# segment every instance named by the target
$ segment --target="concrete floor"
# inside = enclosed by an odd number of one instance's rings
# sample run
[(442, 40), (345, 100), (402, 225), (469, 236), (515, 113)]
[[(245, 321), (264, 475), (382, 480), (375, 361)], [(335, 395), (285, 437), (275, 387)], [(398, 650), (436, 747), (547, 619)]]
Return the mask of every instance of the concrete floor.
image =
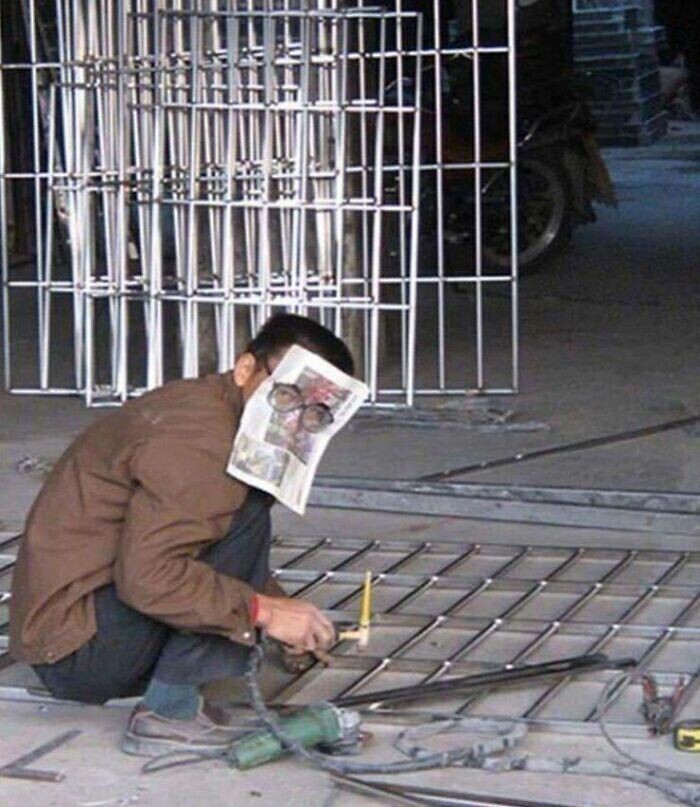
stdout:
[[(223, 763), (211, 762), (149, 775), (139, 773), (143, 760), (115, 752), (127, 713), (121, 708), (42, 706), (23, 704), (2, 704), (2, 758), (13, 758), (65, 731), (78, 727), (84, 733), (34, 765), (38, 768), (67, 772), (65, 782), (40, 784), (0, 778), (0, 802), (9, 807), (126, 807), (133, 804), (145, 807), (193, 807), (273, 807), (281, 804), (299, 807), (362, 807), (376, 802), (362, 796), (340, 792), (331, 785), (328, 776), (293, 761), (281, 761), (270, 767), (244, 772), (228, 769)], [(664, 797), (641, 785), (609, 778), (521, 773), (494, 773), (452, 769), (447, 774), (443, 771), (392, 777), (392, 781), (494, 796), (528, 799), (543, 807), (553, 803), (575, 807), (640, 807), (661, 807), (670, 803)], [(555, 754), (602, 759), (607, 755), (603, 740), (596, 738), (558, 741)], [(371, 761), (389, 761), (397, 756), (390, 746), (396, 727), (372, 726), (374, 734)], [(624, 747), (657, 762), (670, 756), (659, 744), (628, 741)], [(554, 754), (550, 737), (534, 735), (527, 740), (527, 750), (537, 756)], [(685, 770), (693, 770), (686, 759)]]
[[(549, 428), (529, 433), (480, 433), (454, 425), (439, 431), (364, 423), (340, 436), (332, 445), (321, 471), (329, 475), (408, 479), (525, 451), (623, 431), (700, 413), (700, 374), (698, 370), (700, 275), (697, 270), (700, 241), (700, 126), (685, 123), (663, 142), (646, 149), (612, 150), (606, 154), (620, 193), (620, 210), (600, 210), (600, 222), (577, 232), (571, 249), (544, 273), (522, 282), (523, 384), (520, 396), (493, 405), (515, 410), (517, 420), (545, 422)], [(126, 716), (124, 710), (4, 703), (0, 715), (0, 763), (13, 758), (70, 727), (83, 728), (83, 735), (39, 764), (68, 773), (65, 783), (53, 785), (0, 780), (0, 803), (11, 805), (115, 805), (140, 804), (271, 805), (282, 800), (293, 805), (365, 804), (361, 797), (334, 795), (324, 777), (290, 761), (248, 774), (233, 773), (213, 763), (145, 778), (138, 774), (139, 763), (115, 750)], [(470, 481), (697, 492), (700, 475), (700, 428), (693, 427), (643, 439), (469, 474)], [(85, 423), (102, 413), (85, 410), (79, 400), (20, 398), (0, 393), (0, 529), (19, 529), (42, 478), (40, 471), (19, 472), (17, 465), (24, 457), (53, 460)], [(661, 805), (668, 801), (639, 786), (619, 782), (517, 774), (497, 776), (474, 772), (453, 771), (419, 778), (423, 783), (531, 798), (538, 803), (553, 798), (571, 805)], [(574, 752), (582, 742), (557, 738), (557, 753)], [(529, 739), (544, 752), (552, 752), (551, 734)], [(582, 741), (587, 753), (602, 751), (599, 739)], [(655, 758), (661, 751), (646, 743), (638, 750)], [(675, 766), (690, 763), (667, 751)], [(380, 744), (395, 729), (378, 730)]]

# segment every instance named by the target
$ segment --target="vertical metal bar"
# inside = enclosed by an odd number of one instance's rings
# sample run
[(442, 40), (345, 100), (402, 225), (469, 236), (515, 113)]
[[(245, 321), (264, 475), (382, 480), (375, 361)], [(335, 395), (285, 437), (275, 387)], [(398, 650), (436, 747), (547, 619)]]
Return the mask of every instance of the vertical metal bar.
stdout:
[(238, 91), (237, 53), (239, 32), (238, 27), (239, 19), (229, 15), (225, 21), (227, 58), (226, 71), (226, 103), (228, 108), (226, 112), (224, 155), (222, 163), (226, 170), (227, 178), (225, 197), (226, 201), (223, 224), (222, 283), (225, 300), (222, 316), (223, 343), (219, 358), (219, 370), (223, 371), (232, 367), (235, 359), (235, 247), (237, 239), (234, 229), (236, 221), (232, 204), (237, 186), (236, 176), (237, 166), (237, 124), (238, 114), (235, 108)]
[[(45, 326), (45, 300), (42, 291), (45, 279), (44, 254), (44, 237), (42, 207), (41, 152), (41, 141), (39, 115), (39, 96), (37, 30), (36, 8), (33, 1), (29, 7), (29, 43), (30, 65), (31, 121), (32, 161), (34, 176), (33, 184), (34, 194), (33, 204), (34, 208), (34, 234), (36, 241), (35, 262), (37, 317), (37, 333), (41, 335)], [(40, 368), (45, 361), (43, 353), (43, 341), (40, 336), (38, 340), (38, 361)]]
[[(162, 250), (163, 176), (166, 120), (164, 108), (166, 75), (163, 54), (163, 45), (165, 38), (165, 18), (154, 9), (152, 16), (153, 55), (143, 51), (146, 58), (152, 60), (152, 91), (146, 96), (152, 100), (153, 108), (152, 114), (153, 124), (150, 148), (151, 197), (149, 205), (149, 236), (147, 243), (149, 267), (146, 308), (147, 373), (147, 385), (150, 389), (163, 383), (163, 304), (162, 300), (163, 280)], [(146, 6), (140, 5), (140, 11), (144, 14)]]
[(85, 300), (83, 284), (80, 278), (80, 270), (78, 254), (80, 237), (76, 186), (78, 166), (75, 117), (77, 113), (77, 94), (74, 90), (72, 33), (73, 21), (70, 0), (56, 0), (56, 17), (59, 60), (59, 74), (61, 85), (61, 98), (65, 160), (66, 203), (68, 237), (70, 250), (72, 287), (71, 298), (73, 313), (73, 347), (75, 387), (76, 391), (84, 391), (84, 369), (85, 337), (84, 318)]
[(411, 192), (410, 239), (408, 313), (408, 353), (406, 387), (406, 402), (409, 407), (413, 406), (416, 382), (416, 362), (418, 301), (418, 269), (420, 229), (420, 200), (421, 182), (420, 159), (422, 124), (421, 112), (422, 104), (422, 75), (423, 27), (423, 16), (419, 15), (416, 22), (415, 95), (414, 102)]
[(446, 342), (445, 293), (446, 289), (445, 272), (445, 256), (444, 241), (445, 237), (444, 170), (442, 79), (443, 66), (442, 57), (442, 24), (440, 0), (434, 0), (433, 7), (434, 51), (433, 59), (435, 106), (435, 147), (436, 167), (435, 171), (437, 227), (436, 231), (437, 245), (437, 317), (438, 321), (437, 346), (438, 387), (441, 391), (446, 388)]
[(275, 38), (276, 31), (274, 18), (267, 17), (262, 20), (263, 78), (263, 101), (264, 107), (263, 116), (261, 152), (261, 204), (260, 217), (261, 239), (258, 263), (259, 280), (262, 290), (261, 315), (265, 319), (270, 315), (271, 259), (270, 239), (264, 235), (270, 233), (270, 205), (272, 198), (271, 177), (273, 169), (273, 129), (272, 106), (274, 98)]
[(482, 154), (481, 131), (481, 94), (479, 8), (479, 2), (473, 2), (471, 7), (472, 11), (473, 77), (473, 106), (474, 110), (473, 125), (474, 151), (474, 180), (475, 272), (476, 277), (475, 288), (476, 344), (477, 379), (476, 384), (478, 390), (484, 390), (484, 328), (483, 305), (483, 229), (482, 206)]
[(386, 78), (386, 17), (380, 16), (378, 87), (378, 104), (376, 116), (374, 171), (374, 203), (375, 207), (372, 232), (371, 285), (372, 306), (370, 324), (370, 372), (369, 376), (370, 402), (377, 402), (378, 393), (380, 312), (381, 292), (383, 213), (382, 207), (384, 174), (383, 166), (384, 132), (385, 115), (384, 110)]
[(50, 364), (51, 352), (50, 348), (53, 265), (53, 226), (54, 210), (53, 201), (55, 192), (53, 187), (54, 179), (56, 143), (56, 88), (53, 82), (50, 87), (48, 111), (49, 118), (47, 156), (46, 202), (45, 219), (46, 232), (44, 241), (45, 247), (44, 265), (45, 269), (44, 284), (38, 292), (44, 296), (44, 317), (43, 328), (38, 335), (41, 342), (40, 351), (40, 388), (44, 390), (48, 389), (50, 384)]
[(75, 238), (74, 250), (77, 272), (76, 285), (85, 292), (78, 295), (78, 302), (83, 304), (81, 314), (85, 322), (80, 324), (85, 339), (84, 352), (84, 395), (88, 406), (93, 403), (95, 390), (95, 374), (94, 275), (94, 262), (95, 234), (92, 226), (93, 216), (93, 202), (88, 188), (94, 138), (93, 108), (88, 89), (88, 71), (86, 57), (88, 48), (89, 26), (91, 21), (90, 6), (88, 6), (88, 20), (85, 19), (85, 10), (79, 0), (73, 0), (72, 15), (72, 62), (74, 66), (71, 72), (76, 87), (73, 126), (72, 134), (76, 150), (75, 188), (76, 218), (71, 244)]
[(2, 8), (0, 6), (0, 277), (2, 284), (3, 340), (3, 373), (5, 389), (10, 389), (12, 381), (10, 338), (11, 334), (10, 322), (9, 251), (8, 243), (9, 231), (7, 195), (8, 190), (6, 140), (5, 141), (6, 113), (4, 86), (5, 82), (4, 57), (2, 42), (3, 29), (4, 25)]
[(405, 99), (404, 74), (403, 64), (405, 49), (402, 12), (403, 8), (402, 0), (396, 0), (395, 5), (397, 14), (395, 22), (395, 69), (396, 99), (397, 181), (399, 211), (397, 215), (398, 223), (398, 263), (399, 289), (401, 308), (399, 316), (400, 343), (401, 349), (399, 358), (400, 368), (400, 386), (405, 392), (408, 400), (408, 381), (407, 377), (409, 356), (406, 307), (408, 295), (410, 291), (410, 282), (407, 261), (406, 228), (406, 138), (404, 114)]
[(195, 202), (199, 193), (199, 186), (201, 137), (200, 114), (197, 103), (201, 95), (200, 83), (201, 77), (199, 60), (202, 55), (202, 17), (197, 14), (189, 16), (190, 68), (190, 80), (188, 112), (189, 145), (187, 207), (187, 244), (185, 274), (185, 286), (186, 300), (183, 307), (185, 312), (183, 358), (184, 378), (195, 377), (198, 373), (198, 310), (194, 300), (198, 279), (198, 259), (199, 225), (198, 208)]
[(344, 246), (346, 237), (345, 222), (346, 217), (345, 200), (347, 193), (347, 161), (346, 154), (349, 147), (347, 122), (348, 116), (347, 105), (348, 79), (349, 19), (344, 16), (341, 21), (341, 32), (339, 49), (340, 55), (340, 69), (336, 71), (336, 82), (335, 86), (336, 106), (334, 126), (335, 130), (335, 153), (334, 158), (336, 175), (335, 186), (335, 208), (333, 213), (335, 250), (335, 271), (334, 275), (336, 306), (334, 328), (336, 333), (340, 335), (342, 328), (341, 305), (340, 301), (343, 294), (346, 255)]
[[(365, 28), (365, 18), (361, 16), (358, 26), (358, 86), (360, 110), (359, 117), (359, 150), (360, 194), (362, 201), (369, 198), (369, 143), (367, 101), (368, 96), (367, 59), (368, 39)], [(363, 298), (369, 297), (370, 257), (370, 217), (364, 202), (361, 211), (361, 239), (362, 283), (359, 289)], [(370, 381), (370, 361), (369, 357), (370, 335), (369, 312), (363, 311), (363, 362), (365, 370), (365, 380)], [(364, 0), (359, 0), (361, 9), (364, 6)]]
[(126, 401), (128, 394), (128, 364), (129, 332), (127, 286), (127, 248), (129, 236), (129, 222), (127, 206), (128, 156), (129, 119), (127, 112), (126, 55), (129, 49), (127, 25), (128, 5), (130, 0), (119, 0), (116, 12), (116, 74), (115, 78), (116, 84), (114, 119), (116, 126), (116, 169), (117, 189), (115, 197), (116, 215), (115, 227), (117, 235), (115, 246), (115, 269), (117, 276), (117, 287), (116, 291), (119, 296), (119, 318), (117, 355), (116, 394), (122, 402)]
[(293, 157), (295, 177), (295, 209), (292, 220), (292, 259), (290, 283), (297, 295), (301, 296), (300, 289), (306, 285), (302, 279), (306, 274), (307, 269), (306, 250), (307, 212), (310, 192), (309, 165), (309, 150), (310, 130), (314, 124), (310, 111), (311, 104), (312, 46), (312, 22), (310, 18), (305, 17), (300, 20), (300, 43), (301, 47), (300, 70), (299, 104), (295, 111), (296, 135), (295, 151)]
[(517, 391), (519, 387), (519, 296), (518, 273), (518, 208), (517, 163), (518, 122), (517, 105), (517, 37), (515, 0), (507, 0), (508, 81), (509, 148), (511, 256), (511, 379), (512, 391)]

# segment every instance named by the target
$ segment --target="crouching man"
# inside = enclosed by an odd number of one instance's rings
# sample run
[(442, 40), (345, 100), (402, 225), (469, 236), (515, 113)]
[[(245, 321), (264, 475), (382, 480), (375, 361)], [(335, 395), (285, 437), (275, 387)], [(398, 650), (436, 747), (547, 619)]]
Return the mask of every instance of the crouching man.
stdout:
[[(92, 424), (63, 454), (44, 485), (28, 517), (14, 576), (10, 618), (11, 652), (16, 659), (30, 664), (54, 697), (99, 705), (112, 698), (144, 695), (130, 717), (122, 748), (130, 753), (152, 754), (170, 750), (220, 751), (236, 736), (225, 714), (203, 699), (199, 686), (218, 679), (242, 675), (258, 628), (283, 644), (290, 654), (323, 653), (335, 642), (334, 627), (327, 617), (310, 603), (286, 597), (270, 573), (270, 504), (291, 489), (292, 508), (302, 511), (309, 483), (327, 440), (357, 408), (342, 380), (363, 388), (352, 376), (353, 360), (345, 344), (319, 324), (303, 317), (281, 314), (271, 318), (238, 359), (232, 372), (166, 384)], [(321, 363), (327, 374), (307, 369), (289, 378), (289, 354)]]

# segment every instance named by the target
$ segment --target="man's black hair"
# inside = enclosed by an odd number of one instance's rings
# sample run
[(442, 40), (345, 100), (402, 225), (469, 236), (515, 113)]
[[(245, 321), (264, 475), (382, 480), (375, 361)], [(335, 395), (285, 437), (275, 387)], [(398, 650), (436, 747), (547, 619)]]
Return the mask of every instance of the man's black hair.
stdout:
[(320, 323), (305, 317), (286, 313), (280, 313), (272, 316), (248, 345), (245, 351), (254, 355), (259, 362), (265, 362), (279, 353), (295, 344), (317, 353), (346, 374), (353, 375), (355, 370), (354, 360), (345, 343)]

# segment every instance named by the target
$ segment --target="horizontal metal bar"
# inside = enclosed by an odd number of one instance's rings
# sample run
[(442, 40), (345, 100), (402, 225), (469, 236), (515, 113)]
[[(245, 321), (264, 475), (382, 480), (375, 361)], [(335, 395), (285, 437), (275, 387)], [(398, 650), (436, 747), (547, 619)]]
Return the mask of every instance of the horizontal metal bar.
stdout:
[[(412, 590), (416, 587), (422, 587), (429, 583), (441, 592), (462, 592), (466, 588), (491, 579), (472, 575), (459, 576), (449, 575), (421, 575), (404, 573), (392, 574), (379, 571), (375, 573), (384, 585), (403, 589), (407, 588)], [(539, 581), (535, 578), (518, 577), (516, 575), (491, 581), (489, 591), (510, 592), (516, 594), (523, 593), (535, 585), (540, 587), (540, 594), (554, 595), (558, 594), (576, 596), (589, 590), (593, 581)], [(597, 585), (596, 594), (611, 597), (633, 599), (648, 591), (648, 587), (642, 584), (629, 584), (611, 582)], [(659, 598), (667, 597), (680, 600), (693, 598), (697, 592), (697, 587), (690, 584), (682, 585), (669, 585), (654, 585), (654, 593)], [(303, 583), (317, 578), (320, 570), (298, 570), (293, 568), (276, 570), (276, 575), (281, 581)], [(328, 583), (359, 586), (363, 579), (363, 574), (351, 572), (334, 572), (326, 578)]]
[[(700, 494), (691, 492), (648, 491), (580, 488), (549, 486), (513, 485), (459, 482), (433, 483), (408, 482), (385, 480), (386, 488), (399, 491), (409, 490), (421, 493), (442, 492), (465, 498), (469, 497), (535, 503), (583, 505), (599, 508), (612, 508), (638, 510), (649, 510), (654, 512), (700, 514)], [(316, 484), (321, 487), (331, 486), (336, 487), (372, 487), (376, 482), (345, 477), (319, 476)]]
[(482, 497), (446, 484), (376, 480), (345, 479), (338, 481), (321, 478), (311, 491), (310, 504), (321, 507), (460, 517), (478, 520), (487, 520), (580, 527), (591, 527), (626, 531), (664, 533), (696, 536), (700, 534), (700, 519), (690, 513), (611, 507), (590, 506), (559, 500), (547, 501), (545, 495), (539, 498), (491, 496)]

